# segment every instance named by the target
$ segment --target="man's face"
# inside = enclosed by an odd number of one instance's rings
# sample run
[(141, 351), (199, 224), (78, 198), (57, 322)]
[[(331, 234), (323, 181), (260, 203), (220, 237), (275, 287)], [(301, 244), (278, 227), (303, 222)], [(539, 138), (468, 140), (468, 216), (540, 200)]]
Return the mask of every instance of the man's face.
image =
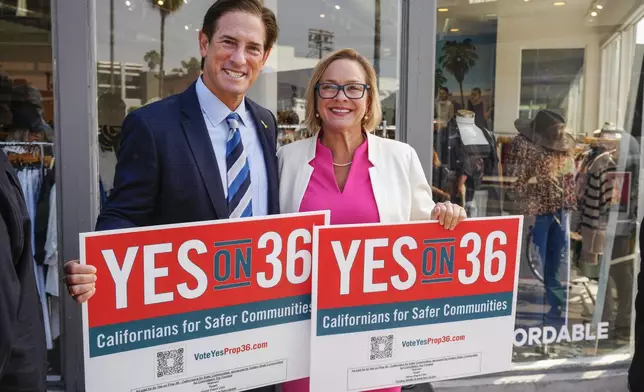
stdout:
[(481, 96), (479, 92), (475, 90), (476, 91), (472, 91), (471, 95), (473, 100), (478, 100), (480, 97)]
[(445, 90), (441, 89), (439, 92), (439, 99), (442, 101), (446, 101), (448, 98), (448, 94)]
[(259, 75), (270, 52), (264, 50), (264, 45), (266, 34), (264, 25), (260, 17), (244, 12), (230, 12), (221, 16), (217, 22), (217, 27), (212, 37), (208, 37), (201, 31), (199, 36), (201, 57), (205, 57), (203, 82), (226, 104), (238, 104)]

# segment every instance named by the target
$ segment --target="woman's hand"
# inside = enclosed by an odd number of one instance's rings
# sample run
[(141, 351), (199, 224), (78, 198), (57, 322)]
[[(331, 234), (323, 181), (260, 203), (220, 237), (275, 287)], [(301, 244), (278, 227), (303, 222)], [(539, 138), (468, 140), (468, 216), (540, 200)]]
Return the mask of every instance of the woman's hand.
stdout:
[(433, 220), (438, 220), (443, 227), (449, 230), (453, 230), (456, 226), (459, 223), (467, 218), (467, 216), (464, 208), (458, 205), (453, 204), (448, 201), (442, 203), (437, 203), (432, 211), (431, 218)]

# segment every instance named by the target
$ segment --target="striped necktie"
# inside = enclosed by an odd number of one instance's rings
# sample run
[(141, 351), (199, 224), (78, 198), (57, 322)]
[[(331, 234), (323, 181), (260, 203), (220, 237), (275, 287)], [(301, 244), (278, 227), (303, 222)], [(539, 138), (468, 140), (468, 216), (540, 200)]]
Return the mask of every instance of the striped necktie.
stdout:
[(246, 153), (243, 146), (239, 129), (240, 116), (237, 113), (233, 112), (226, 117), (229, 128), (229, 134), (226, 147), (227, 180), (228, 188), (228, 195), (229, 217), (232, 218), (248, 217), (252, 216), (251, 180), (249, 166)]

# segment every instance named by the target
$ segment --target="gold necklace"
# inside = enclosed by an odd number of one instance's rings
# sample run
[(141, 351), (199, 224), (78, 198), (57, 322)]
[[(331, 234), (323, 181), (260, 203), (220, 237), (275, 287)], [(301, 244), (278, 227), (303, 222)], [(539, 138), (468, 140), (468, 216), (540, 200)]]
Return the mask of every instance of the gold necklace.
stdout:
[[(332, 162), (333, 166), (338, 167), (346, 167), (352, 164), (352, 160), (348, 162), (343, 164), (338, 164), (334, 162)], [(362, 133), (363, 139), (364, 142), (366, 139), (365, 133)]]

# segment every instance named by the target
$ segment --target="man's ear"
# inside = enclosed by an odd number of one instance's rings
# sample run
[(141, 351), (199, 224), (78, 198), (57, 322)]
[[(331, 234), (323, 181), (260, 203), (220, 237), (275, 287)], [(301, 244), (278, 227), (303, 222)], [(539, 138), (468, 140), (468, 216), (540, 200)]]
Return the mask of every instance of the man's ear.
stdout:
[(264, 67), (266, 62), (268, 59), (272, 50), (272, 48), (269, 48), (264, 54), (262, 61), (262, 71)]
[(200, 31), (198, 37), (200, 54), (202, 58), (205, 58), (208, 51), (210, 41), (210, 37), (209, 37), (202, 31)]

